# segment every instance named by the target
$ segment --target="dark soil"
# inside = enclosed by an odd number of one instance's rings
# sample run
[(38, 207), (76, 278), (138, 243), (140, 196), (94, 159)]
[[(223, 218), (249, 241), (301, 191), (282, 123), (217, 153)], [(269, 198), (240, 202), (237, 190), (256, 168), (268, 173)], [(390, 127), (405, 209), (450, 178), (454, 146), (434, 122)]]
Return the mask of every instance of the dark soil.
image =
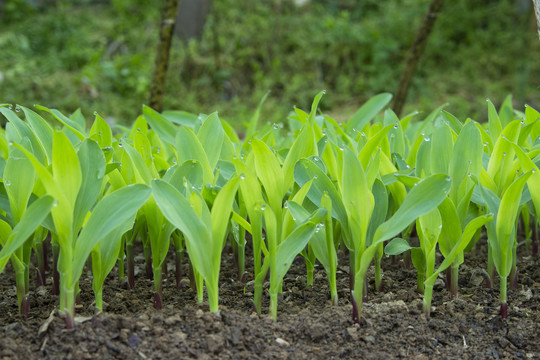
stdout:
[(467, 255), (465, 263), (460, 267), (460, 297), (451, 301), (441, 279), (435, 287), (431, 320), (426, 320), (422, 313), (422, 297), (415, 292), (416, 272), (404, 269), (402, 263), (392, 264), (391, 259), (384, 259), (384, 290), (375, 294), (370, 283), (370, 299), (364, 304), (361, 324), (354, 324), (351, 317), (352, 307), (349, 303), (347, 262), (342, 260), (338, 282), (340, 306), (330, 306), (325, 274), (322, 268), (316, 269), (314, 286), (307, 289), (303, 258), (298, 257), (285, 279), (283, 296), (279, 301), (278, 321), (274, 322), (265, 315), (258, 316), (253, 310), (251, 283), (237, 281), (230, 254), (224, 255), (220, 296), (220, 315), (208, 313), (207, 305), (197, 305), (188, 281), (183, 281), (184, 287), (177, 291), (173, 277), (164, 283), (164, 310), (153, 310), (152, 282), (145, 278), (142, 257), (137, 258), (138, 270), (135, 290), (127, 290), (113, 271), (105, 285), (104, 300), (105, 312), (94, 316), (93, 295), (89, 276), (81, 280), (81, 303), (76, 309), (78, 317), (75, 330), (66, 330), (62, 319), (55, 311), (59, 298), (50, 294), (50, 278), (47, 285), (30, 293), (31, 308), (29, 317), (25, 320), (18, 314), (13, 274), (9, 268), (0, 277), (0, 359), (215, 359), (389, 359), (393, 358), (432, 359), (511, 359), (540, 357), (540, 268), (537, 260), (526, 256), (526, 249), (520, 249), (519, 272), (520, 276), (518, 289), (509, 292), (509, 318), (503, 321), (499, 316), (498, 289), (486, 289), (480, 271), (486, 267), (483, 251)]

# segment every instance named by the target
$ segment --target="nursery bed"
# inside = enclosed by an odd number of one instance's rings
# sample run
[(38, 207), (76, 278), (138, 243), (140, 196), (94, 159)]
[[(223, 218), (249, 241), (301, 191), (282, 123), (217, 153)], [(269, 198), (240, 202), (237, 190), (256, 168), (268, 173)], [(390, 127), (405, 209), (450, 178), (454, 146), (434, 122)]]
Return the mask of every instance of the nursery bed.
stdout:
[[(259, 316), (253, 311), (251, 278), (244, 283), (237, 281), (231, 254), (225, 252), (220, 284), (220, 315), (209, 313), (207, 304), (197, 305), (188, 280), (183, 280), (183, 288), (176, 290), (174, 277), (164, 283), (164, 310), (153, 310), (153, 283), (143, 275), (142, 257), (137, 259), (138, 272), (135, 290), (127, 290), (118, 280), (114, 271), (106, 282), (104, 292), (104, 313), (93, 316), (91, 280), (83, 275), (81, 279), (81, 301), (76, 310), (79, 322), (73, 330), (66, 330), (63, 321), (54, 311), (59, 299), (50, 294), (50, 285), (31, 292), (31, 308), (29, 317), (25, 321), (18, 313), (13, 277), (10, 267), (0, 279), (0, 359), (214, 359), (381, 359), (396, 358), (419, 359), (492, 359), (540, 358), (540, 268), (537, 261), (523, 253), (518, 264), (520, 278), (518, 290), (509, 291), (509, 320), (502, 320), (499, 315), (498, 288), (486, 289), (481, 273), (485, 266), (485, 255), (481, 250), (476, 254), (467, 254), (465, 263), (460, 268), (460, 297), (451, 301), (442, 281), (437, 282), (434, 293), (432, 318), (428, 321), (422, 314), (422, 297), (415, 292), (416, 270), (404, 268), (402, 263), (393, 264), (391, 259), (383, 258), (384, 280), (383, 293), (374, 293), (370, 284), (369, 300), (364, 303), (362, 323), (354, 324), (351, 318), (352, 307), (349, 302), (347, 266), (342, 265), (338, 274), (339, 306), (330, 306), (325, 273), (322, 268), (316, 269), (314, 287), (306, 289), (305, 266), (302, 258), (298, 257), (285, 278), (283, 296), (279, 303), (277, 323), (264, 315)], [(269, 303), (263, 302), (265, 311)]]

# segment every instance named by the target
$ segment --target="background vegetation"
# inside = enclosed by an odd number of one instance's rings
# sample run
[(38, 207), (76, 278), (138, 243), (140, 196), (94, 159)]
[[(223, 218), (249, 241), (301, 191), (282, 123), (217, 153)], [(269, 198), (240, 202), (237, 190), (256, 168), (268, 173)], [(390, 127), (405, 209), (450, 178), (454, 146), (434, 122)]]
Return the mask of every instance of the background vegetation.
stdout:
[[(281, 121), (294, 105), (307, 109), (315, 94), (323, 88), (329, 91), (321, 106), (339, 118), (346, 118), (365, 100), (379, 92), (396, 90), (406, 53), (429, 4), (427, 0), (313, 0), (300, 8), (287, 0), (214, 0), (202, 38), (186, 43), (177, 38), (173, 44), (165, 108), (208, 113), (217, 109), (221, 115), (234, 123), (244, 123), (267, 90), (272, 92), (262, 111), (267, 121)], [(88, 117), (95, 111), (120, 123), (130, 123), (148, 100), (162, 1), (126, 0), (96, 1), (6, 0), (0, 3), (0, 101), (28, 105), (39, 103), (69, 113), (80, 107)], [(470, 116), (482, 121), (485, 114), (485, 97), (490, 98), (497, 106), (509, 92), (514, 95), (514, 103), (520, 109), (525, 102), (540, 108), (540, 46), (530, 0), (454, 0), (446, 2), (429, 41), (409, 95), (405, 112), (420, 109), (428, 111), (445, 102), (450, 102), (449, 110), (459, 117)]]

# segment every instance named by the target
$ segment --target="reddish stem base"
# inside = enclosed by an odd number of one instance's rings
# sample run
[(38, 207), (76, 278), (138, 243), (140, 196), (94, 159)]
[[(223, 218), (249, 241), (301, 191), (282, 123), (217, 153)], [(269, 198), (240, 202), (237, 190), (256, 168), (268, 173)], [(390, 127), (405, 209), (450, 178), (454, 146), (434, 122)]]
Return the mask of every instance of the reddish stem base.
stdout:
[(500, 310), (500, 314), (503, 319), (507, 319), (508, 317), (508, 307), (507, 303), (501, 303)]
[(351, 290), (351, 300), (353, 309), (352, 316), (354, 323), (359, 323), (359, 315), (358, 306), (354, 297), (354, 294)]
[(157, 310), (162, 310), (162, 299), (161, 295), (157, 292), (155, 292), (154, 295), (154, 308)]

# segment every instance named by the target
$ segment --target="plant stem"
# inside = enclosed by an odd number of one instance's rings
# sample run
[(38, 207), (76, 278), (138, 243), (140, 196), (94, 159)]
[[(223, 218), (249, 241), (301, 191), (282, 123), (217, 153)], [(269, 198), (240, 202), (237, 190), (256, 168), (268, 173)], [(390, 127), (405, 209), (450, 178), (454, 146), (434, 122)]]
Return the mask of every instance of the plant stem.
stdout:
[(354, 289), (352, 292), (353, 316), (353, 321), (358, 324), (362, 314), (362, 308), (364, 292), (364, 276), (356, 276), (354, 285)]
[(431, 310), (432, 294), (433, 290), (434, 282), (428, 282), (430, 283), (425, 283), (424, 289), (423, 304), (424, 316), (425, 314), (426, 319), (429, 319)]
[(491, 244), (490, 246), (488, 242), (488, 258), (487, 269), (488, 277), (486, 283), (486, 288), (490, 288), (493, 286), (494, 272), (495, 270), (493, 260), (493, 254), (491, 248)]
[(511, 288), (515, 290), (517, 290), (518, 286), (517, 280), (518, 282), (517, 263), (517, 241), (514, 241), (513, 247), (512, 250), (512, 266), (510, 275), (511, 283)]
[(452, 299), (453, 299), (457, 298), (458, 294), (459, 286), (458, 284), (459, 266), (460, 265), (455, 262), (453, 262), (450, 269), (450, 291)]
[(125, 276), (124, 249), (127, 235), (125, 235), (121, 237), (121, 243), (118, 256), (118, 276), (121, 283), (125, 280)]
[(500, 310), (500, 314), (503, 319), (505, 319), (508, 317), (507, 306), (507, 277), (505, 276), (501, 276), (500, 279), (500, 305), (501, 303)]
[(378, 292), (382, 292), (382, 275), (381, 262), (383, 254), (383, 243), (380, 243), (380, 244), (377, 249), (377, 251), (375, 257), (375, 291)]
[(52, 266), (53, 270), (53, 273), (52, 292), (53, 295), (59, 295), (60, 293), (60, 275), (58, 270), (59, 250), (59, 246), (56, 240), (52, 242), (53, 262)]
[(278, 297), (278, 293), (276, 292), (271, 292), (270, 295), (270, 314), (273, 320), (276, 321), (277, 321), (277, 313)]
[(218, 312), (219, 310), (219, 289), (218, 285), (219, 277), (219, 273), (218, 271), (212, 279), (207, 279), (211, 281), (206, 281), (206, 287), (208, 298), (209, 308), (211, 312)]
[(97, 309), (101, 312), (103, 312), (103, 290), (102, 286), (99, 290), (95, 291), (95, 305)]
[(420, 294), (424, 294), (424, 286), (425, 276), (425, 272), (417, 271), (417, 292)]
[(157, 263), (155, 267), (154, 265), (154, 307), (157, 311), (162, 309), (162, 266), (158, 264)]
[(175, 248), (175, 261), (176, 273), (175, 271), (176, 286), (179, 290), (181, 287), (181, 282), (183, 275), (182, 270), (183, 250), (184, 249), (179, 249)]
[(314, 265), (316, 260), (315, 255), (310, 245), (308, 245), (307, 250), (308, 255), (306, 261), (305, 260), (306, 265), (307, 275), (306, 286), (308, 287), (313, 286), (314, 272)]
[(127, 281), (128, 289), (133, 289), (135, 286), (135, 280), (134, 269), (135, 265), (134, 258), (133, 245), (133, 241), (127, 241), (126, 243), (126, 247), (127, 269)]

